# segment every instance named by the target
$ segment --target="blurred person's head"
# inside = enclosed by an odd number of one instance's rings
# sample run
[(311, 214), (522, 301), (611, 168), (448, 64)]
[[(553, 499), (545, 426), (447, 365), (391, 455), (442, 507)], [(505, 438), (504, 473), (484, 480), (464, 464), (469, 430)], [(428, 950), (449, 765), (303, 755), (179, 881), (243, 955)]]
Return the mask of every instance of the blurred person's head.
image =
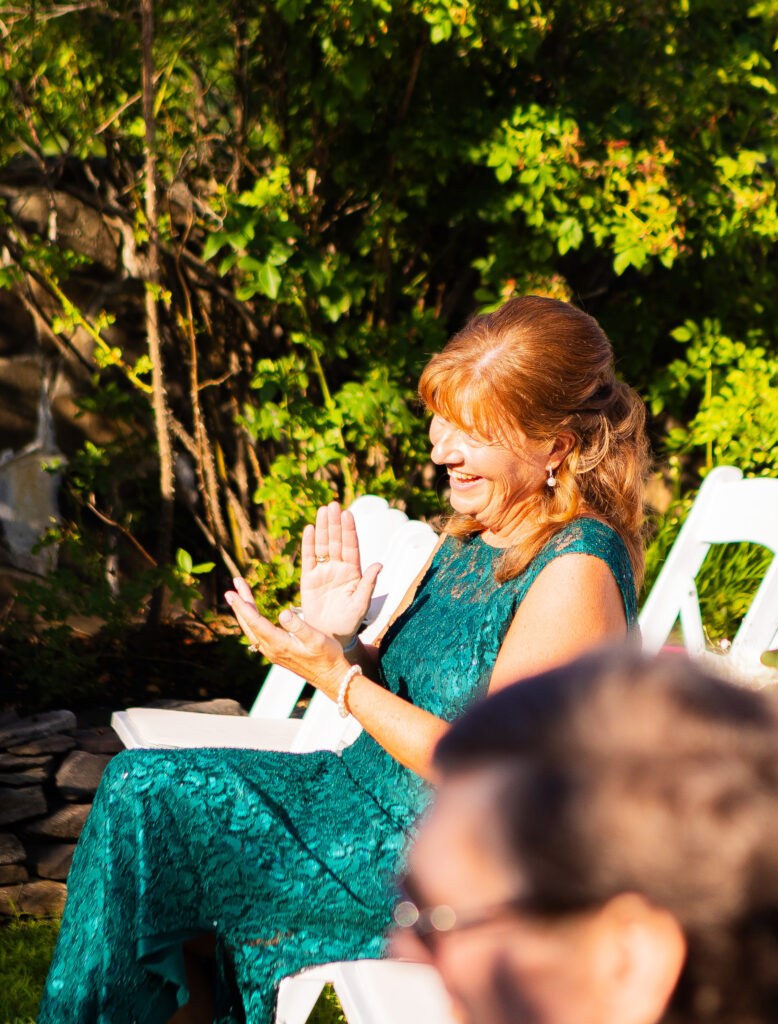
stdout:
[(778, 713), (768, 697), (718, 681), (679, 656), (648, 660), (626, 649), (587, 657), (501, 691), (464, 715), (440, 742), (435, 760), (444, 780), (408, 857), (407, 898), (398, 907), (397, 953), (433, 962), (471, 1024), (764, 1024), (778, 1020)]

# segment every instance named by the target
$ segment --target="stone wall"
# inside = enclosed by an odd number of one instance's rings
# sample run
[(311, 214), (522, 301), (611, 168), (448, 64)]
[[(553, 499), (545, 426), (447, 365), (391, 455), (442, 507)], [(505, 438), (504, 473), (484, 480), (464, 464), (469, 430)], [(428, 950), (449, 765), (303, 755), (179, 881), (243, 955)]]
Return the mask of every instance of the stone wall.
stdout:
[[(125, 748), (107, 722), (111, 712), (87, 713), (78, 716), (66, 709), (20, 718), (12, 712), (0, 715), (0, 916), (13, 914), (60, 915), (65, 905), (67, 875), (77, 841), (87, 817), (105, 767), (114, 755)], [(150, 706), (220, 715), (246, 716), (246, 712), (237, 701), (222, 698), (206, 701), (189, 702), (166, 699), (155, 701)]]
[(123, 746), (109, 725), (81, 729), (75, 715), (69, 711), (55, 711), (20, 719), (11, 712), (0, 717), (0, 913), (60, 914), (64, 906), (66, 891), (65, 882), (77, 840), (83, 827), (105, 766)]

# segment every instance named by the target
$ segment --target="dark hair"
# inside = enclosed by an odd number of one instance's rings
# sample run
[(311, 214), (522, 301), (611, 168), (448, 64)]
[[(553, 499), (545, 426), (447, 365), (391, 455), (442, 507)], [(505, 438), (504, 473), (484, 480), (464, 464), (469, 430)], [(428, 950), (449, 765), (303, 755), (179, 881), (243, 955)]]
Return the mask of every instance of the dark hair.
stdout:
[(602, 905), (621, 892), (636, 892), (675, 915), (687, 938), (687, 961), (661, 1024), (763, 1024), (778, 1021), (778, 710), (767, 695), (735, 687), (703, 672), (683, 656), (666, 655), (650, 660), (625, 647), (589, 656), (498, 692), (462, 717), (437, 746), (436, 762), (446, 775), (489, 766), (500, 769), (499, 798), (506, 850), (528, 880), (532, 905), (541, 913), (556, 914)]
[[(533, 500), (534, 533), (518, 548), (508, 548), (498, 568), (498, 580), (514, 578), (563, 525), (583, 514), (592, 514), (612, 526), (626, 543), (638, 589), (643, 576), (643, 499), (648, 460), (644, 405), (633, 390), (615, 378), (611, 343), (595, 319), (570, 304), (546, 297), (527, 296), (510, 300), (493, 313), (474, 317), (427, 365), (420, 378), (419, 393), (426, 406), (473, 434), (500, 440), (509, 449), (518, 429), (535, 441), (552, 442), (563, 430), (574, 435), (574, 445), (556, 471), (557, 487), (543, 487)], [(448, 531), (458, 536), (469, 536), (483, 528), (467, 516), (453, 516)]]

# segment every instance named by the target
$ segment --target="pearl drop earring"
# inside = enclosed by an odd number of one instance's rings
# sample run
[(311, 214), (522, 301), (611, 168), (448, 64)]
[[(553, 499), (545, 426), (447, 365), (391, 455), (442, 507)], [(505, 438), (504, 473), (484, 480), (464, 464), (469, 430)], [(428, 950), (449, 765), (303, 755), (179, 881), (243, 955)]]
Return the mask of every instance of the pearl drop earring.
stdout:
[(557, 481), (555, 477), (553, 472), (553, 468), (549, 465), (547, 468), (548, 473), (548, 477), (546, 481), (546, 485), (553, 490), (557, 485)]

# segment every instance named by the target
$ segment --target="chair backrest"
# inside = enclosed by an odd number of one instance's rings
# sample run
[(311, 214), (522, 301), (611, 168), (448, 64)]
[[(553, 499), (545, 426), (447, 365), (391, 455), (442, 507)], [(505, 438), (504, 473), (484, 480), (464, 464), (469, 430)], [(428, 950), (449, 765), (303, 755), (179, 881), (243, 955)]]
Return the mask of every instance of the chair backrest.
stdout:
[(366, 627), (361, 634), (362, 639), (370, 643), (383, 631), (408, 590), (409, 586), (429, 557), (438, 542), (438, 536), (428, 524), (418, 521), (406, 519), (390, 538), (381, 558), (383, 564), (366, 619)]
[(355, 500), (349, 508), (354, 517), (360, 548), (360, 562), (363, 570), (376, 561), (384, 563), (387, 547), (396, 533), (409, 519), (401, 509), (390, 508), (386, 500), (373, 495), (366, 495)]
[[(743, 478), (742, 471), (733, 467), (718, 467), (706, 477), (656, 581), (640, 613), (640, 624), (645, 651), (656, 652), (662, 647), (679, 616), (686, 647), (692, 655), (702, 655), (706, 645), (696, 585), (696, 577), (711, 545), (741, 542), (757, 543), (778, 554), (778, 478)], [(778, 635), (778, 558), (774, 557), (732, 643), (731, 655), (742, 664), (759, 664), (760, 654), (775, 645)]]
[[(374, 639), (384, 627), (437, 542), (437, 536), (428, 524), (410, 520), (401, 510), (390, 508), (384, 499), (370, 494), (356, 500), (350, 507), (354, 515), (360, 547), (360, 557), (363, 568), (376, 561), (382, 562), (383, 567), (377, 581), (364, 629), (360, 635), (367, 641)], [(318, 690), (311, 698), (293, 747), (295, 752), (319, 749), (337, 749), (353, 741), (362, 729), (352, 717), (341, 719), (334, 703)], [(253, 717), (285, 718), (291, 714), (305, 685), (305, 679), (286, 669), (273, 665), (249, 714)]]

